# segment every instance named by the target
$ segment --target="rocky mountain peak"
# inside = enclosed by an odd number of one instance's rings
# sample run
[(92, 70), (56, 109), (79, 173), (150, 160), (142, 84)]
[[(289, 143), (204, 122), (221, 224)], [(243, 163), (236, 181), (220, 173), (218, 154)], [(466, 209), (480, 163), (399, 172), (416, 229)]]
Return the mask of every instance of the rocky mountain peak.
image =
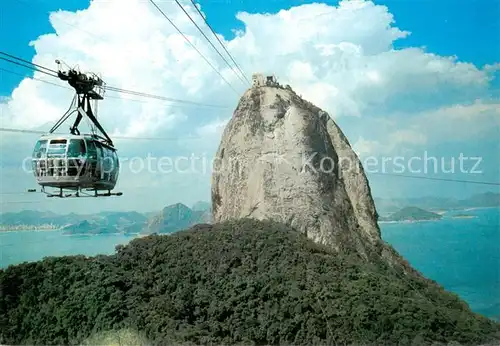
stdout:
[(286, 223), (315, 241), (332, 247), (337, 250), (347, 247), (354, 249), (364, 257), (375, 251), (381, 255), (395, 256), (391, 249), (380, 250), (385, 244), (381, 240), (376, 211), (369, 184), (360, 161), (341, 130), (326, 112), (297, 95), (290, 87), (270, 86), (251, 87), (245, 92), (224, 131), (216, 156), (212, 178), (212, 209), (214, 222), (243, 218), (270, 219)]

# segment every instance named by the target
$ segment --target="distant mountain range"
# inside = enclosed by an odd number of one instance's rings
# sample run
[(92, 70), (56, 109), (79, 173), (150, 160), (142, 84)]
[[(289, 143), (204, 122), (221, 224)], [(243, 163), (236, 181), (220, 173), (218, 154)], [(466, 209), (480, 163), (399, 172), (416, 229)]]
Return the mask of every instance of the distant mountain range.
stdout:
[[(51, 212), (46, 212), (25, 210), (20, 212), (0, 214), (0, 230), (55, 229), (62, 229), (65, 234), (96, 234), (111, 233), (134, 234), (170, 233), (191, 227), (196, 224), (206, 224), (212, 222), (211, 203), (201, 201), (194, 204), (191, 208), (181, 203), (171, 205), (158, 212), (141, 213), (137, 212), (104, 212), (86, 215), (73, 213), (62, 215)], [(432, 215), (425, 214), (434, 211), (455, 210), (479, 207), (491, 207), (500, 206), (500, 193), (489, 192), (472, 196), (465, 200), (435, 197), (414, 198), (406, 199), (389, 199), (375, 198), (375, 203), (380, 216), (379, 221), (398, 221), (410, 219), (426, 219)]]
[(500, 206), (500, 193), (487, 192), (489, 193), (486, 193), (474, 195), (466, 199), (457, 199), (437, 197), (407, 198), (409, 199), (393, 199), (375, 198), (374, 200), (379, 214), (387, 214), (396, 212), (408, 206), (412, 206), (432, 211), (457, 210), (471, 208), (488, 207), (493, 207)]
[(66, 234), (109, 234), (113, 233), (132, 234), (168, 233), (187, 228), (199, 223), (211, 223), (210, 205), (205, 202), (198, 202), (192, 209), (181, 203), (177, 203), (166, 207), (159, 212), (140, 213), (136, 212), (103, 212), (89, 215), (71, 213), (66, 215), (62, 215), (51, 212), (46, 212), (25, 210), (17, 213), (6, 213), (0, 215), (0, 230), (55, 229), (60, 229)]

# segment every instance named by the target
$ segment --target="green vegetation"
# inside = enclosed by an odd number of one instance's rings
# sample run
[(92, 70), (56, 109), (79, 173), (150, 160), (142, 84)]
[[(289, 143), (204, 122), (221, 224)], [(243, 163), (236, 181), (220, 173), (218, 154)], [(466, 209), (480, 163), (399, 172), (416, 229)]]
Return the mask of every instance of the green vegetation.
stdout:
[(406, 207), (391, 215), (387, 217), (380, 217), (378, 221), (415, 221), (434, 220), (438, 220), (442, 218), (442, 215), (424, 210), (420, 208), (416, 207)]
[(429, 281), (411, 277), (403, 278), (391, 270), (385, 262), (363, 263), (355, 255), (347, 253), (338, 254), (305, 238), (282, 224), (249, 220), (240, 220), (214, 225), (201, 225), (168, 236), (152, 235), (131, 241), (128, 246), (118, 246), (115, 255), (90, 257), (80, 256), (46, 258), (42, 261), (11, 266), (0, 272), (0, 343), (5, 344), (94, 344), (122, 338), (150, 344), (314, 344), (428, 344), (432, 342), (478, 344), (500, 339), (500, 325), (470, 311), (464, 302)]
[(83, 342), (82, 341), (82, 346), (111, 345), (150, 345), (150, 342), (143, 336), (139, 333), (133, 330), (129, 329), (124, 329), (122, 330), (115, 330), (106, 332), (98, 333), (90, 337)]

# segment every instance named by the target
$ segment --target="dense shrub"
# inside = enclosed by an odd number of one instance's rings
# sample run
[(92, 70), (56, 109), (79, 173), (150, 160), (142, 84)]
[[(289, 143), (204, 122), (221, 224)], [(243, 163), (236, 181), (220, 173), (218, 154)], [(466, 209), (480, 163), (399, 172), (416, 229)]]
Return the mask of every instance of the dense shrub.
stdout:
[(464, 302), (433, 284), (417, 278), (402, 278), (381, 262), (366, 264), (350, 254), (336, 254), (308, 240), (281, 224), (251, 220), (241, 220), (179, 232), (169, 236), (153, 235), (131, 241), (128, 246), (118, 246), (116, 255), (87, 258), (83, 256), (47, 258), (42, 261), (17, 265), (0, 271), (0, 342), (4, 344), (74, 344), (96, 340), (96, 336), (115, 331), (132, 330), (139, 331), (141, 338), (155, 344), (187, 343), (304, 344), (374, 343), (403, 344), (458, 341), (467, 344), (477, 344), (500, 339), (500, 325), (471, 312)]

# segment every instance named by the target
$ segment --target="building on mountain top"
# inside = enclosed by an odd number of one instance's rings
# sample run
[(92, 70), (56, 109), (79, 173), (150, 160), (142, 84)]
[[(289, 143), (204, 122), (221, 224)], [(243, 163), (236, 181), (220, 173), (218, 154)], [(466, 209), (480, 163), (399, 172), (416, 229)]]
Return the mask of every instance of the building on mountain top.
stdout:
[(268, 76), (264, 77), (265, 76), (261, 73), (256, 73), (252, 75), (253, 88), (254, 87), (270, 86), (273, 87), (280, 87), (279, 83), (278, 83), (276, 78), (275, 75)]

